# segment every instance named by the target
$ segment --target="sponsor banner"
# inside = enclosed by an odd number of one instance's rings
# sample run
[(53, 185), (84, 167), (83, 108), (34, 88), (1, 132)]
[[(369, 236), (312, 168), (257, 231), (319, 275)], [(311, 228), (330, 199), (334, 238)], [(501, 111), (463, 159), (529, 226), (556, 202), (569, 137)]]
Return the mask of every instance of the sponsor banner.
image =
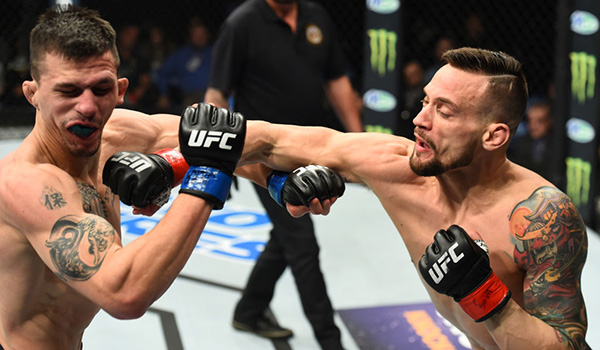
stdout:
[(440, 315), (431, 303), (401, 305), (353, 309), (337, 310), (343, 321), (361, 350), (392, 349), (431, 350), (458, 350), (471, 349), (468, 339), (463, 333)]
[(382, 132), (392, 134), (395, 130), (398, 111), (398, 83), (401, 73), (399, 56), (400, 40), (400, 20), (401, 0), (366, 0), (365, 23), (365, 38), (364, 42), (365, 64), (363, 78), (363, 99), (364, 107), (363, 114), (365, 130), (371, 132)]
[(595, 213), (593, 196), (596, 192), (597, 181), (598, 133), (600, 114), (600, 102), (597, 91), (597, 83), (599, 75), (598, 66), (598, 57), (600, 57), (600, 2), (593, 0), (575, 0), (574, 9), (570, 16), (570, 33), (571, 43), (569, 55), (570, 71), (570, 91), (565, 129), (567, 138), (566, 157), (566, 192), (573, 200), (587, 225), (593, 225)]

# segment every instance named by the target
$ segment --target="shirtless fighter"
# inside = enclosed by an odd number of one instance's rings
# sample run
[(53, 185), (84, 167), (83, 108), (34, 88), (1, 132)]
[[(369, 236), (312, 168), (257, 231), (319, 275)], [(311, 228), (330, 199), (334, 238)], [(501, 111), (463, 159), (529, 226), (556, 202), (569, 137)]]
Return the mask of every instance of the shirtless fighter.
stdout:
[[(288, 170), (307, 164), (321, 164), (339, 172), (350, 181), (367, 184), (377, 196), (397, 228), (408, 249), (413, 263), (422, 276), (433, 303), (442, 315), (465, 333), (475, 350), (590, 349), (585, 340), (587, 325), (586, 310), (580, 287), (580, 279), (587, 253), (586, 229), (571, 199), (542, 177), (507, 160), (506, 150), (524, 113), (528, 92), (521, 64), (505, 53), (468, 48), (447, 51), (443, 57), (444, 64), (425, 88), (421, 112), (414, 118), (416, 143), (397, 136), (375, 133), (341, 133), (325, 128), (288, 126), (257, 122), (249, 123), (245, 149), (252, 161), (262, 162), (273, 168)], [(488, 255), (476, 242), (483, 239), (489, 250)]]
[[(122, 102), (129, 81), (117, 76), (119, 61), (113, 28), (93, 11), (77, 7), (55, 7), (42, 15), (30, 38), (32, 80), (23, 82), (24, 94), (36, 111), (35, 126), (19, 147), (0, 161), (0, 317), (0, 350), (81, 350), (83, 332), (101, 308), (114, 317), (123, 319), (140, 317), (168, 288), (185, 264), (195, 246), (212, 209), (222, 207), (229, 190), (232, 175), (243, 150), (246, 122), (242, 116), (208, 106), (201, 109), (187, 109), (182, 118), (170, 115), (149, 116), (138, 112), (113, 108)], [(118, 151), (160, 154), (136, 158), (137, 170), (161, 166), (173, 159), (185, 162), (181, 190), (170, 209), (156, 227), (126, 246), (121, 244), (119, 196), (102, 182), (103, 165)], [(172, 151), (162, 149), (177, 147), (181, 138), (181, 158), (171, 158)], [(329, 202), (325, 201), (315, 208), (313, 199), (310, 210), (328, 210)], [(109, 162), (107, 173), (119, 172), (119, 163)], [(205, 133), (218, 142), (195, 142)], [(121, 159), (130, 168), (135, 160), (120, 153)]]

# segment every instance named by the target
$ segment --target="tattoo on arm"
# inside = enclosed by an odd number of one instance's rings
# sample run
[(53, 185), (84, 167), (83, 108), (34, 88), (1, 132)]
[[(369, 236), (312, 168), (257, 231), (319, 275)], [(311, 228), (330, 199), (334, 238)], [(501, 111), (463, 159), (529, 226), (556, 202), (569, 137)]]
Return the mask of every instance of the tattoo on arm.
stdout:
[(586, 228), (570, 198), (555, 188), (551, 187), (540, 187), (528, 198), (517, 205), (509, 217), (512, 236), (515, 238), (514, 260), (525, 273), (524, 290), (524, 302), (525, 310), (555, 328), (563, 342), (576, 349), (588, 349), (584, 338), (587, 327), (587, 322), (584, 303), (580, 285), (580, 278), (587, 254), (587, 243)]
[(52, 210), (63, 207), (67, 204), (61, 192), (56, 191), (53, 187), (45, 186), (40, 197), (41, 202), (47, 209)]
[(46, 247), (48, 247), (52, 261), (57, 270), (56, 275), (64, 280), (69, 279), (77, 281), (85, 281), (94, 275), (100, 267), (108, 250), (113, 243), (115, 238), (115, 232), (112, 226), (105, 220), (91, 216), (81, 217), (69, 215), (61, 218), (56, 222), (52, 229), (49, 240), (46, 241)]

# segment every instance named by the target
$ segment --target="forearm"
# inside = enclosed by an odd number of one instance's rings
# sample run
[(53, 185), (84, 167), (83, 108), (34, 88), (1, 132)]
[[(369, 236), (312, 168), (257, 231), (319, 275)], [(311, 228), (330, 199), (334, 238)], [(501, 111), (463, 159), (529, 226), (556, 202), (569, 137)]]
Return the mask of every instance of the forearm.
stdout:
[(532, 349), (547, 350), (560, 350), (573, 349), (568, 342), (561, 334), (558, 330), (538, 318), (533, 316), (520, 307), (514, 300), (510, 300), (503, 308), (500, 312), (483, 322), (500, 349), (507, 350), (528, 350)]
[(108, 313), (118, 318), (135, 318), (141, 316), (169, 287), (182, 269), (197, 243), (203, 229), (212, 209), (212, 205), (197, 197), (181, 193), (174, 201), (170, 209), (161, 221), (152, 229), (113, 254), (110, 260), (105, 261), (103, 268), (110, 271), (105, 286), (102, 297), (106, 299), (101, 305)]
[(261, 186), (266, 188), (266, 180), (269, 174), (273, 169), (270, 168), (262, 164), (252, 164), (241, 167), (238, 167), (235, 172), (235, 175), (237, 175), (247, 179)]
[(262, 163), (274, 169), (290, 171), (298, 167), (310, 164), (328, 165), (323, 162), (329, 162), (325, 152), (330, 136), (336, 132), (330, 129), (315, 127), (304, 127), (276, 124), (260, 121), (249, 121), (243, 154), (238, 166), (256, 163)]
[[(369, 142), (367, 133), (342, 133), (332, 129), (321, 127), (309, 127), (275, 124), (262, 121), (249, 121), (243, 155), (238, 164), (240, 166), (257, 163), (261, 163), (273, 169), (285, 171), (291, 171), (299, 167), (312, 164), (325, 166), (338, 172), (350, 182), (363, 183), (362, 177), (357, 174), (370, 168), (367, 162), (363, 160), (366, 155), (372, 159), (377, 150), (373, 146), (389, 142), (379, 142), (377, 137), (373, 138)], [(373, 149), (375, 153), (368, 150)]]

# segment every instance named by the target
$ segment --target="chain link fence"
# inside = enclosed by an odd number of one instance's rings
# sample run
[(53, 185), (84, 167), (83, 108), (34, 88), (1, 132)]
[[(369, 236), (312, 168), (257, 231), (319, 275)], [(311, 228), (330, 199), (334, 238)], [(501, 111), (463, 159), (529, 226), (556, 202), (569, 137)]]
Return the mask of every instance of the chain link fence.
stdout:
[[(400, 55), (400, 63), (417, 60), (425, 67), (434, 67), (437, 60), (436, 46), (455, 47), (466, 45), (502, 50), (520, 59), (524, 64), (532, 95), (552, 93), (556, 12), (556, 2), (544, 0), (496, 0), (486, 1), (464, 0), (403, 0), (401, 18), (403, 37)], [(132, 88), (141, 83), (146, 74), (157, 68), (169, 53), (186, 43), (190, 18), (198, 17), (205, 22), (214, 38), (225, 17), (244, 0), (178, 0), (162, 1), (130, 0), (126, 1), (110, 0), (78, 0), (79, 5), (97, 9), (117, 30), (120, 36), (128, 36), (135, 47), (134, 55), (137, 60), (147, 64), (140, 64), (128, 72)], [(49, 5), (50, 1), (28, 0), (11, 1), (7, 0), (0, 3), (0, 126), (33, 125), (33, 108), (29, 106), (20, 91), (21, 81), (29, 78), (28, 67), (28, 35), (37, 18)], [(328, 10), (339, 29), (339, 34), (348, 62), (348, 71), (357, 90), (361, 88), (364, 56), (363, 49), (365, 0), (313, 0), (320, 2)], [(142, 99), (130, 100), (130, 107), (152, 112), (157, 108), (151, 101), (158, 96), (149, 92), (144, 104), (138, 103)], [(152, 47), (151, 40), (162, 34), (163, 41)], [(150, 78), (145, 84), (153, 84), (151, 73)]]

